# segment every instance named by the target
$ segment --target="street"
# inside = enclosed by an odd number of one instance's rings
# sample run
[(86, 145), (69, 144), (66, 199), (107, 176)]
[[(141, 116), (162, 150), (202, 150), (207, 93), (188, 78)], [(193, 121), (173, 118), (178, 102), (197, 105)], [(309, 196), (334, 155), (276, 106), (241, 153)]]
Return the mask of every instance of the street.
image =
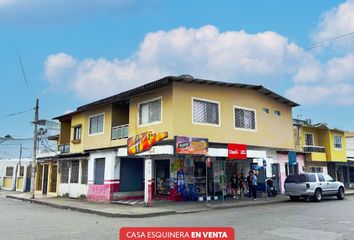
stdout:
[(343, 201), (328, 199), (320, 203), (308, 202), (286, 202), (274, 205), (247, 207), (190, 214), (183, 214), (140, 219), (124, 218), (110, 218), (94, 215), (58, 209), (0, 197), (0, 239), (19, 239), (23, 240), (40, 239), (117, 239), (118, 229), (123, 226), (234, 226), (238, 239), (304, 239), (308, 240), (317, 239), (325, 240), (336, 239), (354, 239), (354, 197), (348, 197)]

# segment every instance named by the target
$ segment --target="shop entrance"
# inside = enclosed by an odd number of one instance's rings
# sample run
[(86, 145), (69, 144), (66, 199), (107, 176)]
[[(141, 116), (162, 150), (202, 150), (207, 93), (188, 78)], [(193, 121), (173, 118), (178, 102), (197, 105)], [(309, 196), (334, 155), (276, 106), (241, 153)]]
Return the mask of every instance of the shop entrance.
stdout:
[(48, 166), (46, 163), (44, 166), (43, 182), (43, 187), (42, 194), (47, 194), (48, 184)]
[(156, 195), (168, 195), (170, 187), (169, 183), (170, 175), (170, 161), (168, 160), (155, 160), (155, 183)]

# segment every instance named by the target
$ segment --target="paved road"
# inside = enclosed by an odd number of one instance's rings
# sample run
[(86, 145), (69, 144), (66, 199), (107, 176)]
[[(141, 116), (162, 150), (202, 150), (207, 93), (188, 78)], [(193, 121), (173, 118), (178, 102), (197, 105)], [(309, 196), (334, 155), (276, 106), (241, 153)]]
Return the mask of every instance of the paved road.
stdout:
[(58, 209), (0, 197), (0, 239), (5, 240), (9, 239), (13, 240), (18, 239), (24, 240), (39, 239), (83, 239), (87, 240), (92, 239), (117, 239), (118, 229), (123, 226), (234, 226), (237, 234), (237, 239), (270, 239), (274, 240), (279, 239), (283, 240), (290, 239), (322, 240), (341, 239), (354, 239), (354, 197), (347, 197), (345, 201), (331, 200), (326, 200), (320, 203), (304, 202), (286, 202), (275, 205), (248, 207), (200, 213), (176, 215), (141, 219), (124, 219), (110, 218)]

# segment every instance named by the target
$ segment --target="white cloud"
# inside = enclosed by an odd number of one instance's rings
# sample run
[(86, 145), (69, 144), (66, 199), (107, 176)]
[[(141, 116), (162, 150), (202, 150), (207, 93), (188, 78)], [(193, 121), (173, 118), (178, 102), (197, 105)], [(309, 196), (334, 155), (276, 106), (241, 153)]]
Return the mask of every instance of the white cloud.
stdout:
[[(277, 84), (269, 80), (280, 79), (290, 73), (294, 73), (304, 59), (311, 59), (306, 53), (290, 56), (286, 58), (280, 57), (289, 50), (298, 48), (295, 43), (290, 43), (287, 38), (274, 32), (263, 32), (255, 34), (249, 34), (243, 31), (236, 31), (220, 32), (215, 26), (207, 25), (197, 29), (193, 28), (186, 29), (182, 27), (168, 31), (161, 31), (148, 33), (140, 45), (139, 49), (129, 57), (125, 59), (116, 59), (110, 60), (102, 58), (96, 59), (78, 59), (65, 53), (60, 53), (49, 56), (45, 63), (46, 78), (52, 86), (59, 83), (64, 82), (68, 89), (74, 91), (79, 97), (90, 100), (100, 97), (104, 97), (157, 79), (167, 75), (178, 75), (186, 73), (196, 76), (224, 81), (272, 84)], [(65, 71), (61, 68), (69, 66), (74, 67), (78, 71)]]
[[(354, 0), (347, 0), (347, 1), (328, 11), (323, 14), (317, 28), (313, 33), (313, 40), (317, 42), (330, 39), (334, 37), (349, 33), (354, 31)], [(349, 49), (354, 50), (354, 45), (353, 36), (349, 37), (338, 40), (332, 42), (331, 45), (340, 50), (345, 50), (345, 51)]]
[(155, 1), (137, 0), (49, 0), (32, 0), (28, 1), (18, 0), (0, 0), (0, 23), (4, 23), (37, 24), (44, 24), (60, 22), (75, 21), (95, 15), (113, 15), (138, 9), (142, 6), (149, 5), (153, 5)]

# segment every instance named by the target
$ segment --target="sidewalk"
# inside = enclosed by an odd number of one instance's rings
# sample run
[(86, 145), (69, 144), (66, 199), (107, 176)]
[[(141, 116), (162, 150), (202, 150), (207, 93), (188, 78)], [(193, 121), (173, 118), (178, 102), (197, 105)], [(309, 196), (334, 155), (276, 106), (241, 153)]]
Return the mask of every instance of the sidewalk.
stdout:
[[(260, 198), (256, 201), (248, 199), (246, 200), (240, 200), (228, 199), (224, 201), (220, 200), (216, 201), (208, 201), (208, 203), (202, 202), (185, 202), (163, 201), (152, 201), (152, 207), (145, 207), (141, 205), (128, 206), (119, 204), (99, 203), (88, 202), (84, 200), (79, 200), (66, 198), (38, 196), (34, 199), (31, 199), (31, 194), (27, 193), (20, 193), (0, 191), (0, 195), (4, 195), (8, 198), (31, 202), (57, 208), (70, 210), (110, 217), (114, 217), (137, 218), (159, 216), (177, 214), (183, 214), (225, 209), (262, 205), (267, 205), (285, 202), (289, 202), (289, 198), (280, 194), (275, 198), (268, 198), (270, 199)], [(346, 193), (347, 196), (354, 195), (354, 191), (349, 189)]]

